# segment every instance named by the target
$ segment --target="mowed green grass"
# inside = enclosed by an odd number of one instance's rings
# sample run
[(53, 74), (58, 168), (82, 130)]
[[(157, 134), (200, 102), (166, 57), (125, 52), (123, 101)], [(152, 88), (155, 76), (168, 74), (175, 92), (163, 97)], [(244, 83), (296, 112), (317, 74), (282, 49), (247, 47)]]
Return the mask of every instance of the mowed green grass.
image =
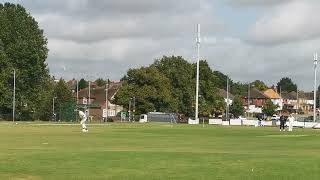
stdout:
[(35, 124), (21, 123), (17, 125), (10, 123), (0, 123), (0, 179), (40, 179), (51, 180), (73, 179), (77, 180), (86, 179), (134, 179), (138, 180), (163, 179), (183, 180), (190, 179), (223, 179), (230, 180), (234, 179), (253, 180), (320, 180), (320, 131), (309, 129), (294, 129), (294, 132), (279, 132), (278, 128), (265, 127), (259, 128), (250, 127), (194, 126), (190, 125), (148, 124), (129, 124), (89, 125), (89, 133), (81, 133), (78, 125), (69, 126), (47, 125), (40, 126)]

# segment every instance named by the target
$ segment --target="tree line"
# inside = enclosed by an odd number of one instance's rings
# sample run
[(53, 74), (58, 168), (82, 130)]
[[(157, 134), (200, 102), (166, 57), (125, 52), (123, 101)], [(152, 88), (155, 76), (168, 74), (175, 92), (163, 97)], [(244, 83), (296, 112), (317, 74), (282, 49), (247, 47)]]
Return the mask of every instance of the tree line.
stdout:
[[(52, 107), (53, 99), (56, 99), (55, 106), (58, 107), (62, 104), (67, 104), (75, 101), (72, 90), (62, 78), (56, 84), (54, 77), (50, 76), (48, 66), (46, 62), (48, 54), (47, 40), (35, 19), (19, 4), (6, 3), (0, 4), (0, 105), (0, 114), (11, 114), (12, 110), (13, 82), (13, 72), (15, 69), (16, 75), (16, 110), (19, 115), (28, 119), (36, 119), (47, 120), (52, 118)], [(144, 113), (152, 111), (172, 112), (176, 112), (191, 116), (194, 114), (195, 100), (195, 87), (196, 67), (196, 63), (190, 63), (181, 56), (164, 56), (148, 66), (135, 69), (129, 69), (126, 75), (121, 79), (123, 85), (115, 96), (114, 102), (127, 108), (129, 99), (135, 96), (136, 102), (136, 109), (137, 113)], [(212, 116), (217, 113), (223, 113), (226, 105), (223, 98), (218, 95), (218, 89), (225, 89), (227, 78), (229, 78), (231, 93), (235, 95), (234, 105), (231, 106), (231, 111), (235, 114), (242, 114), (240, 105), (241, 101), (241, 96), (247, 92), (248, 83), (235, 82), (229, 77), (221, 72), (212, 70), (206, 60), (200, 60), (200, 79), (199, 84), (200, 88), (199, 97), (199, 115), (205, 117)], [(277, 85), (283, 91), (295, 91), (296, 85), (288, 78), (283, 78)], [(262, 81), (257, 80), (253, 82), (254, 86), (260, 90), (268, 88)], [(84, 79), (79, 80), (79, 89), (87, 88), (88, 82)], [(106, 80), (99, 78), (95, 81), (99, 87), (106, 84)]]

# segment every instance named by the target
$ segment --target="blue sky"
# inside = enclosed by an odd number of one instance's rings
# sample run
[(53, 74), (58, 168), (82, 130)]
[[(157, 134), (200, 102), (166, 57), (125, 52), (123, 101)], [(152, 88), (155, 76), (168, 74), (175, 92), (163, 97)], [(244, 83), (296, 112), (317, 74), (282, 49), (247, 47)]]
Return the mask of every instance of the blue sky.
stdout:
[(197, 23), (201, 23), (202, 36), (201, 57), (209, 62), (211, 68), (227, 74), (236, 81), (249, 82), (260, 79), (270, 86), (277, 83), (282, 77), (290, 77), (302, 90), (312, 90), (313, 80), (312, 64), (313, 60), (313, 52), (317, 51), (320, 44), (320, 24), (318, 12), (320, 4), (317, 0), (210, 0), (153, 0), (97, 0), (93, 2), (88, 0), (36, 0), (30, 1), (16, 0), (10, 2), (22, 4), (36, 19), (48, 38), (49, 56), (47, 61), (52, 75), (68, 79), (83, 77), (94, 79), (98, 77), (107, 78), (118, 80), (132, 67), (146, 66), (164, 55), (181, 55), (190, 62), (195, 62), (196, 56), (196, 47), (195, 40)]

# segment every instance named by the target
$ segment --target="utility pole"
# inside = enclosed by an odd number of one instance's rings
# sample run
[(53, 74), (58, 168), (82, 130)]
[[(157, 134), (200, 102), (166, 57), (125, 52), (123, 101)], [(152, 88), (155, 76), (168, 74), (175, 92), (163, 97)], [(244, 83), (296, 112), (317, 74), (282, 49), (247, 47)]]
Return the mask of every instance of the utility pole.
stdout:
[(13, 73), (13, 77), (14, 75), (13, 82), (13, 113), (12, 111), (13, 119), (13, 123), (15, 120), (15, 97), (16, 93), (15, 95), (16, 85), (16, 79), (15, 81), (16, 77), (16, 72), (14, 68)]
[(197, 122), (198, 118), (198, 106), (199, 90), (199, 69), (200, 53), (200, 24), (198, 24), (197, 27), (197, 64), (196, 81), (196, 100), (195, 115), (195, 119)]
[(316, 118), (316, 77), (317, 65), (317, 61), (318, 57), (317, 53), (314, 53), (314, 101), (313, 116), (313, 122), (315, 122)]

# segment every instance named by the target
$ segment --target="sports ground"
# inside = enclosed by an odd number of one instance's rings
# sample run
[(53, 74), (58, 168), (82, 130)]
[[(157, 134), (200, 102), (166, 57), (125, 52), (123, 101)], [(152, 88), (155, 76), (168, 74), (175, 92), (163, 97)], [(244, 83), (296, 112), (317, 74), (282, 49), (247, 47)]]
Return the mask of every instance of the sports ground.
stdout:
[(14, 124), (10, 123), (0, 123), (0, 179), (21, 179), (36, 180), (41, 179), (50, 180), (73, 179), (77, 180), (86, 179), (134, 179), (138, 180), (145, 179), (149, 180), (154, 179), (184, 179), (223, 179), (230, 180), (234, 179), (253, 180), (320, 180), (320, 131), (311, 129), (294, 129), (294, 132), (279, 132), (278, 128), (266, 127), (239, 127), (190, 125), (174, 124), (125, 124), (89, 125), (89, 133), (80, 133), (80, 125), (72, 124), (57, 125), (53, 124), (25, 123)]

